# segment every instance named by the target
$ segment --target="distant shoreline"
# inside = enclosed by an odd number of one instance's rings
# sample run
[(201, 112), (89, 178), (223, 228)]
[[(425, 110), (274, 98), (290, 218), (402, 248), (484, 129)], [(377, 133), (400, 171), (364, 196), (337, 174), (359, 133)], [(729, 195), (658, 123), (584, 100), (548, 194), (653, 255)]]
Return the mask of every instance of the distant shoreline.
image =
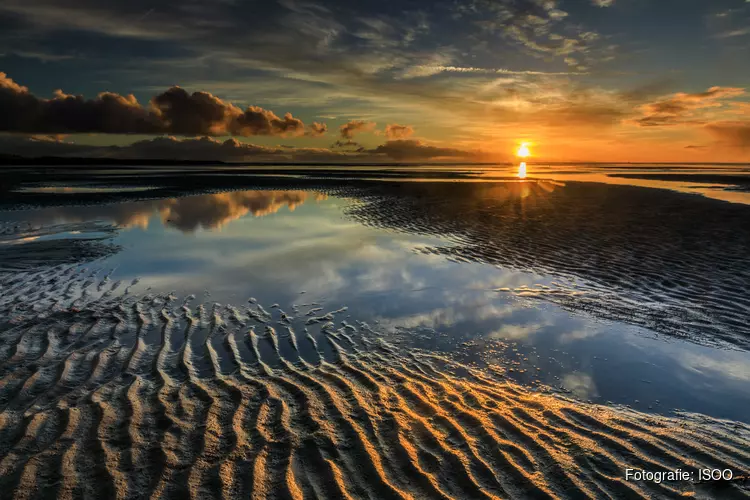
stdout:
[[(56, 157), (52, 156), (34, 157), (26, 157), (0, 154), (0, 166), (5, 167), (46, 166), (119, 166), (123, 167), (136, 166), (213, 166), (236, 167), (275, 166), (303, 166), (308, 167), (323, 166), (380, 167), (461, 166), (474, 166), (483, 167), (501, 165), (514, 165), (518, 162), (340, 162), (295, 162), (291, 161), (281, 162), (229, 162), (218, 160), (143, 159), (100, 158), (80, 157)], [(663, 165), (702, 166), (706, 165), (729, 166), (750, 166), (750, 162), (607, 162), (573, 161), (558, 162), (557, 161), (526, 161), (532, 165)]]

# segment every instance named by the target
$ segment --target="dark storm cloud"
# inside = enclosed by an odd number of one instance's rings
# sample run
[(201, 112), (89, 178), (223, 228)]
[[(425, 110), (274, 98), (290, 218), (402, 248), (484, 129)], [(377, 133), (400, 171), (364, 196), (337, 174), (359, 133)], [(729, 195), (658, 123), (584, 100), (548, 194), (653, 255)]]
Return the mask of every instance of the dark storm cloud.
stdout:
[[(191, 136), (195, 135), (274, 136), (300, 135), (304, 133), (305, 123), (288, 113), (282, 119), (271, 111), (255, 106), (250, 106), (243, 111), (238, 107), (206, 92), (189, 92), (179, 87), (173, 87), (151, 99), (149, 108), (142, 106), (133, 95), (124, 96), (104, 91), (93, 99), (65, 94), (61, 91), (56, 91), (52, 99), (40, 98), (30, 93), (27, 88), (17, 84), (4, 73), (0, 73), (0, 131), (49, 134), (56, 133), (158, 134), (163, 133)], [(322, 131), (326, 125), (316, 123), (313, 130)]]
[(722, 121), (711, 123), (706, 125), (706, 130), (722, 144), (732, 147), (737, 147), (746, 148), (750, 147), (750, 121)]
[(347, 139), (352, 139), (354, 135), (361, 132), (372, 131), (376, 125), (374, 122), (370, 122), (362, 120), (353, 120), (341, 126), (339, 130), (342, 138)]

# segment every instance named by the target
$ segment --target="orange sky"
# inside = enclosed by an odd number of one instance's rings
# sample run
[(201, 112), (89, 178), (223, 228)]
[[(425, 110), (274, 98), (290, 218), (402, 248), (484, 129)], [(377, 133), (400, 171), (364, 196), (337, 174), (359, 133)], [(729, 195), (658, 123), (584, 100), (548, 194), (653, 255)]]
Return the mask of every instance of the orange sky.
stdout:
[(750, 64), (750, 1), (714, 0), (710, 2), (635, 2), (631, 0), (475, 0), (464, 2), (411, 1), (403, 3), (338, 0), (258, 2), (221, 2), (187, 8), (179, 2), (155, 6), (137, 1), (114, 0), (106, 3), (8, 0), (0, 4), (0, 17), (22, 21), (0, 28), (0, 154), (255, 161), (373, 162), (512, 161), (519, 142), (533, 142), (532, 161), (669, 162), (750, 162)]

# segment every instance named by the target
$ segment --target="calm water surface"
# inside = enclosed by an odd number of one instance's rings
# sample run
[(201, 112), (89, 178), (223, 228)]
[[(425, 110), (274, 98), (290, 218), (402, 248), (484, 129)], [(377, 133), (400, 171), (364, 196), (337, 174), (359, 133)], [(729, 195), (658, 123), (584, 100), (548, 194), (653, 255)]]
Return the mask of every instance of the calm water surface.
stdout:
[[(281, 309), (320, 306), (328, 310), (346, 307), (353, 320), (364, 321), (401, 336), (415, 348), (449, 353), (462, 361), (486, 367), (527, 385), (546, 385), (591, 401), (620, 403), (645, 411), (665, 413), (678, 409), (749, 422), (750, 392), (750, 357), (746, 351), (697, 345), (621, 322), (598, 319), (583, 312), (573, 312), (523, 293), (524, 289), (576, 288), (570, 278), (516, 271), (509, 268), (437, 254), (427, 249), (454, 245), (451, 238), (410, 231), (394, 231), (366, 225), (348, 215), (357, 200), (301, 190), (246, 190), (159, 200), (135, 201), (105, 205), (52, 207), (0, 213), (2, 222), (26, 221), (35, 226), (100, 221), (118, 227), (111, 239), (121, 250), (88, 266), (113, 270), (112, 280), (141, 278), (134, 291), (174, 292), (180, 296), (195, 294), (203, 301), (243, 305), (252, 297), (262, 304), (277, 304)], [(43, 235), (36, 239), (91, 237), (73, 230)], [(558, 185), (545, 189), (566, 189)]]

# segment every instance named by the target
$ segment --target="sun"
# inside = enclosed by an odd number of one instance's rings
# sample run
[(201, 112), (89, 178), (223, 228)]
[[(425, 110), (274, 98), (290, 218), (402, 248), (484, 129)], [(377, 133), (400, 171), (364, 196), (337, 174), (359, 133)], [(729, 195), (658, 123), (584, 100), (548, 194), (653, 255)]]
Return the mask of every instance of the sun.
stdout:
[(516, 153), (517, 156), (523, 158), (530, 156), (529, 145), (531, 144), (525, 142), (521, 144)]

